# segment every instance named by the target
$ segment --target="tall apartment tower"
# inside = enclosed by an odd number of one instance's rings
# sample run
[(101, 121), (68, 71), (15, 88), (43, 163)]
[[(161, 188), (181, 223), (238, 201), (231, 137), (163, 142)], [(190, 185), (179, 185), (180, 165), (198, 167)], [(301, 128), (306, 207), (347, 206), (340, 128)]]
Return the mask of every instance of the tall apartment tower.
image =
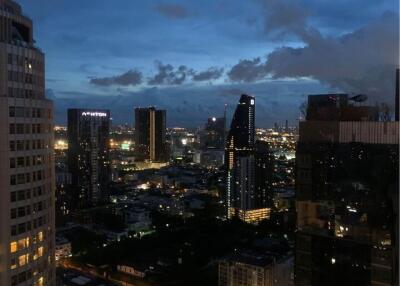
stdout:
[(230, 218), (236, 216), (247, 222), (256, 222), (269, 217), (270, 208), (260, 207), (261, 203), (257, 194), (258, 187), (256, 185), (257, 161), (257, 154), (255, 146), (255, 98), (251, 96), (243, 94), (235, 111), (227, 138), (225, 151), (226, 184), (226, 199), (227, 217)]
[(107, 110), (81, 109), (68, 109), (68, 166), (71, 177), (71, 183), (74, 195), (72, 204), (73, 208), (83, 208), (95, 206), (100, 204), (108, 199), (107, 195), (108, 185), (111, 180), (111, 172), (109, 152), (110, 112)]
[(300, 133), (296, 157), (296, 195), (297, 225), (295, 255), (295, 275), (296, 285), (398, 285), (398, 217), (399, 203), (398, 199), (399, 177), (399, 122), (391, 121), (378, 121), (378, 111), (375, 107), (351, 105), (347, 94), (310, 95), (308, 101), (307, 120), (300, 123)]
[(135, 141), (138, 158), (140, 160), (147, 160), (153, 162), (166, 162), (168, 158), (166, 147), (166, 110), (158, 110), (152, 106), (148, 108), (135, 108)]
[(0, 0), (0, 285), (8, 286), (13, 285), (55, 285), (54, 248), (55, 227), (54, 216), (54, 170), (53, 145), (53, 104), (44, 96), (45, 84), (44, 55), (34, 44), (32, 33), (32, 21), (23, 14), (20, 6), (15, 2), (8, 0)]

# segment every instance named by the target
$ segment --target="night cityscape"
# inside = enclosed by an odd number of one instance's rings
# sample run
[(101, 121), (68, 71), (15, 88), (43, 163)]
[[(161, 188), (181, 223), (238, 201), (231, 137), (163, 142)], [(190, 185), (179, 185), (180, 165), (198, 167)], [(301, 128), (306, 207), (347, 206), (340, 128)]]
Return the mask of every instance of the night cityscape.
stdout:
[(0, 0), (0, 286), (311, 286), (399, 286), (399, 171), (400, 111), (399, 4), (398, 0), (348, 1), (295, 0), (131, 1)]

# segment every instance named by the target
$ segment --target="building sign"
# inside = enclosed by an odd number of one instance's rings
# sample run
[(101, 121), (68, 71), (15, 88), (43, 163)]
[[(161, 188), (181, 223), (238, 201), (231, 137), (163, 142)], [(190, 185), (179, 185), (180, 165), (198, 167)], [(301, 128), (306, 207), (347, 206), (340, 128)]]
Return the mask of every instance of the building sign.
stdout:
[(99, 117), (107, 117), (107, 113), (103, 112), (93, 112), (85, 111), (87, 112), (82, 112), (82, 114), (80, 115), (84, 116)]

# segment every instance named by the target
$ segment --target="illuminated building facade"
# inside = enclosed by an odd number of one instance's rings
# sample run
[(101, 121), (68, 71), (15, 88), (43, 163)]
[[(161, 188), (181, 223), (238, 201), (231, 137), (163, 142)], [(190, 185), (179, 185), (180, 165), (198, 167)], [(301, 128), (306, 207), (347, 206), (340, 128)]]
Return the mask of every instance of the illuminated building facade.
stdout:
[(296, 157), (296, 198), (297, 220), (295, 273), (296, 277), (296, 285), (397, 285), (398, 280), (398, 226), (396, 220), (398, 221), (399, 155), (399, 122), (377, 121), (377, 111), (374, 107), (349, 105), (347, 96), (319, 95), (309, 97), (309, 108), (306, 122), (300, 122), (300, 135)]
[(68, 109), (68, 166), (71, 177), (71, 184), (73, 191), (72, 208), (83, 208), (97, 205), (108, 200), (107, 193), (108, 185), (111, 180), (111, 174), (109, 154), (110, 111), (106, 110), (76, 109)]
[(147, 160), (153, 162), (164, 162), (168, 161), (168, 154), (166, 146), (166, 110), (158, 110), (152, 106), (148, 108), (135, 108), (135, 146), (137, 157), (140, 161)]
[(44, 63), (44, 54), (34, 45), (32, 21), (22, 14), (21, 7), (13, 1), (5, 0), (0, 0), (0, 286), (33, 285), (38, 286), (55, 285), (54, 248), (54, 174), (53, 139), (53, 105), (51, 101), (46, 99), (44, 95), (45, 76)]
[(260, 188), (256, 185), (256, 170), (260, 162), (256, 155), (261, 154), (256, 152), (255, 135), (255, 98), (247, 95), (242, 95), (235, 111), (227, 138), (226, 143), (226, 148), (225, 163), (227, 175), (226, 188), (226, 200), (227, 214), (228, 218), (236, 216), (248, 222), (256, 222), (269, 217), (269, 210), (261, 197), (257, 192)]

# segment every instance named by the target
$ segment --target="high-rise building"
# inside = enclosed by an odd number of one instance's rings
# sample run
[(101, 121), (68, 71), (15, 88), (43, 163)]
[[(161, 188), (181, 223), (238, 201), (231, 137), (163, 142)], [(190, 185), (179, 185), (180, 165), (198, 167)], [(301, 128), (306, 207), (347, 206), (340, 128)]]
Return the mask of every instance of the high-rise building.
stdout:
[(23, 14), (20, 6), (15, 2), (8, 0), (0, 0), (0, 285), (8, 286), (13, 285), (55, 285), (54, 248), (55, 234), (54, 211), (54, 189), (53, 126), (53, 105), (51, 101), (46, 99), (44, 94), (45, 78), (44, 53), (35, 46), (33, 38), (33, 28), (32, 21)]
[(209, 118), (206, 124), (205, 125), (201, 138), (201, 145), (203, 149), (207, 149), (222, 150), (224, 149), (225, 137), (225, 119), (224, 117), (220, 118), (213, 117)]
[(95, 206), (108, 200), (107, 193), (109, 184), (111, 180), (111, 172), (109, 156), (110, 143), (109, 139), (110, 125), (110, 112), (107, 110), (81, 109), (68, 109), (68, 170), (71, 175), (71, 186), (73, 190), (72, 208), (82, 208)]
[(309, 96), (307, 120), (300, 123), (300, 133), (296, 157), (296, 198), (297, 222), (295, 264), (296, 285), (398, 285), (398, 213), (399, 163), (399, 122), (379, 121), (378, 110), (374, 107), (355, 105), (350, 104), (348, 96), (344, 94), (336, 95), (329, 94)]
[(152, 106), (148, 108), (135, 108), (135, 142), (137, 159), (153, 162), (164, 162), (168, 161), (168, 154), (166, 146), (166, 110), (158, 110)]
[(259, 140), (255, 142), (255, 156), (254, 154), (255, 162), (255, 193), (254, 191), (255, 200), (254, 205), (256, 209), (260, 209), (269, 208), (273, 205), (273, 185), (274, 163), (274, 156), (267, 142)]
[(256, 222), (269, 217), (270, 209), (265, 206), (259, 207), (264, 204), (259, 201), (260, 197), (257, 194), (258, 187), (256, 185), (256, 167), (255, 132), (255, 101), (254, 97), (246, 95), (242, 95), (235, 111), (227, 138), (226, 143), (225, 165), (227, 174), (226, 185), (226, 205), (228, 218), (236, 216), (247, 222)]

